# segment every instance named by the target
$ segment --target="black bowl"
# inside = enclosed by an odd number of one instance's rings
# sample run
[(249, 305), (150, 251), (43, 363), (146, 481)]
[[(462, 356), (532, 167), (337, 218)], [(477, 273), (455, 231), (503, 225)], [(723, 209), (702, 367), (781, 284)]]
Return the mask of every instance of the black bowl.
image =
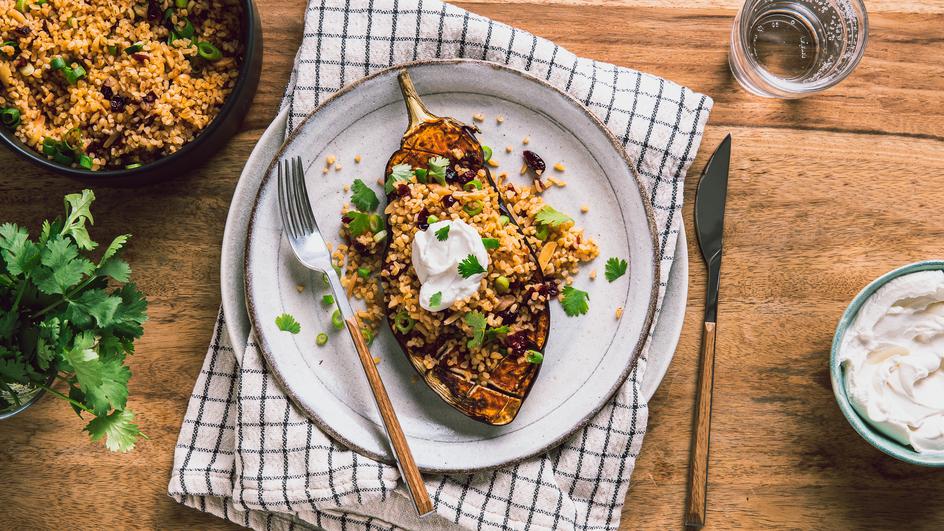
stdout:
[(262, 62), (263, 43), (260, 17), (253, 0), (242, 0), (243, 13), (241, 25), (241, 35), (244, 45), (244, 55), (236, 84), (219, 111), (218, 115), (191, 141), (174, 153), (133, 169), (111, 169), (94, 171), (62, 165), (52, 161), (19, 140), (12, 131), (0, 126), (0, 142), (22, 157), (41, 167), (58, 174), (77, 179), (88, 184), (117, 185), (130, 185), (143, 184), (179, 175), (204, 163), (236, 133), (251, 104), (259, 82)]

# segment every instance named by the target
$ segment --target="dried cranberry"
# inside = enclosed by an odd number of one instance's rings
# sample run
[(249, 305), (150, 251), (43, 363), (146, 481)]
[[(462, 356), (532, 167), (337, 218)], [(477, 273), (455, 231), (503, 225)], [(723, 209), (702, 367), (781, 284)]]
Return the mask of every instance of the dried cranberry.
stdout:
[(532, 151), (526, 150), (522, 152), (524, 160), (527, 165), (537, 176), (541, 176), (546, 169), (546, 165), (542, 158)]
[(455, 204), (457, 200), (451, 195), (446, 195), (442, 197), (441, 202), (445, 208), (449, 208)]
[(117, 94), (110, 98), (110, 105), (113, 112), (117, 112), (119, 113), (124, 111), (127, 101), (123, 96)]
[(533, 343), (527, 335), (521, 332), (517, 333), (506, 336), (505, 344), (515, 356), (523, 356), (528, 349), (532, 348)]
[(457, 182), (458, 178), (457, 172), (451, 167), (447, 167), (445, 170), (445, 180), (448, 182)]
[(396, 189), (397, 195), (401, 198), (406, 197), (410, 197), (411, 195), (409, 186), (403, 183), (399, 183)]
[(103, 85), (100, 90), (101, 93), (105, 98), (110, 100), (114, 95), (113, 89), (108, 85)]
[(20, 35), (24, 36), (28, 36), (31, 32), (31, 29), (27, 26), (19, 26), (21, 27), (17, 27), (14, 31)]
[(352, 246), (356, 252), (363, 255), (363, 254), (367, 254), (368, 250), (368, 248), (364, 244), (357, 240), (353, 240)]
[(503, 311), (498, 314), (501, 320), (502, 325), (508, 325), (512, 324), (517, 320), (518, 312), (509, 310), (510, 308)]
[(461, 160), (461, 165), (469, 169), (472, 173), (476, 173), (483, 165), (483, 160), (481, 152), (477, 151), (468, 151)]
[(156, 20), (162, 16), (162, 11), (161, 6), (159, 2), (155, 0), (149, 0), (148, 4), (147, 15), (147, 19), (152, 21)]
[(156, 95), (152, 92), (154, 91), (150, 91), (143, 97), (143, 101), (147, 103), (152, 103), (157, 100), (156, 99)]
[(456, 183), (462, 186), (469, 182), (473, 179), (474, 172), (467, 170), (462, 172), (457, 173)]
[(18, 57), (14, 62), (13, 66), (18, 69), (26, 65), (28, 61), (24, 58), (22, 57)]
[(423, 208), (417, 216), (417, 223), (420, 230), (424, 230), (428, 229), (429, 225), (428, 221), (429, 213), (428, 208)]
[(542, 293), (552, 298), (558, 296), (560, 292), (558, 283), (554, 281), (545, 281), (542, 286)]
[(133, 59), (134, 59), (140, 63), (142, 63), (146, 61), (149, 56), (145, 53), (139, 53), (141, 52), (132, 54)]
[(353, 219), (349, 216), (347, 215), (343, 215), (341, 219), (342, 223), (346, 225), (351, 223)]

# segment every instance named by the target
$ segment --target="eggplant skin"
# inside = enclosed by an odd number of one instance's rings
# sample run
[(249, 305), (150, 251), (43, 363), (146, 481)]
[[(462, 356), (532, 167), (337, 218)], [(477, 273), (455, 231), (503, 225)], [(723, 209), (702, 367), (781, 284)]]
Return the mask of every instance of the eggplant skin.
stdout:
[[(403, 334), (393, 325), (395, 316), (400, 309), (389, 305), (389, 295), (398, 288), (389, 276), (381, 275), (388, 311), (388, 324), (399, 345), (427, 385), (449, 405), (472, 419), (494, 426), (505, 425), (513, 421), (530, 391), (540, 370), (540, 364), (528, 363), (521, 354), (525, 348), (544, 352), (550, 326), (550, 313), (548, 303), (538, 313), (524, 312), (532, 317), (531, 324), (534, 330), (529, 332), (518, 332), (514, 347), (510, 347), (506, 338), (507, 353), (497, 366), (489, 369), (489, 381), (483, 385), (465, 371), (449, 366), (446, 362), (450, 352), (441, 352), (439, 347), (449, 338), (455, 339), (456, 330), (441, 322), (452, 313), (445, 311), (432, 314), (442, 327), (442, 335), (433, 346), (428, 344), (423, 348), (414, 348), (407, 345), (413, 331)], [(410, 116), (410, 124), (398, 150), (389, 158), (385, 175), (389, 175), (396, 164), (407, 164), (415, 168), (425, 168), (432, 157), (444, 157), (450, 159), (450, 166), (459, 165), (472, 171), (485, 170), (487, 184), (498, 192), (499, 203), (494, 210), (509, 213), (501, 199), (501, 194), (485, 164), (481, 145), (475, 136), (475, 128), (451, 118), (433, 116), (419, 100), (408, 77), (401, 74), (401, 83)], [(383, 258), (385, 271), (391, 268), (388, 259), (389, 242), (405, 233), (390, 225), (388, 217), (387, 226), (391, 232)], [(534, 282), (545, 282), (534, 250), (529, 248), (529, 257), (535, 264)], [(401, 274), (416, 275), (410, 264), (400, 264)], [(427, 354), (440, 361), (428, 369), (423, 362)], [(400, 199), (395, 189), (387, 198), (391, 203)], [(461, 183), (450, 182), (446, 186), (461, 192)]]

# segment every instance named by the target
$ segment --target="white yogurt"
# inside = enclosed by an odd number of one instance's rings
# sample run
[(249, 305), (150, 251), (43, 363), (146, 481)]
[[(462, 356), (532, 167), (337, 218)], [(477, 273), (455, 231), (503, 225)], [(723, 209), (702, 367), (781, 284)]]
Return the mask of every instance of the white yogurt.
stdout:
[[(449, 308), (458, 300), (471, 296), (479, 289), (484, 273), (475, 274), (465, 279), (459, 274), (458, 265), (470, 255), (474, 255), (486, 271), (489, 263), (487, 251), (478, 232), (470, 225), (460, 220), (444, 220), (431, 224), (426, 231), (416, 231), (412, 245), (412, 262), (418, 278), (421, 283), (420, 304), (426, 310), (436, 312)], [(435, 233), (449, 226), (447, 237), (440, 242)], [(441, 293), (439, 304), (433, 306), (430, 301), (436, 293)]]
[(858, 413), (874, 427), (891, 438), (911, 446), (920, 453), (944, 453), (944, 310), (944, 271), (922, 271), (893, 279), (878, 290), (862, 305), (852, 325), (846, 331), (839, 353), (839, 359), (843, 365), (846, 391), (851, 403)]

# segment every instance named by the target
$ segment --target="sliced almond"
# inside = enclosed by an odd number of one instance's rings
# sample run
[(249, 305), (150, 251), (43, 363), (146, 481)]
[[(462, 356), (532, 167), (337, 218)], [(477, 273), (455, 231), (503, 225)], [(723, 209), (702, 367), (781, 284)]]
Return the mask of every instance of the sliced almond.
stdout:
[(541, 269), (544, 270), (546, 269), (549, 262), (557, 248), (557, 242), (552, 241), (545, 244), (542, 249), (538, 259)]
[(449, 325), (453, 323), (458, 320), (461, 316), (461, 314), (457, 312), (451, 315), (446, 319), (444, 321), (444, 325)]

